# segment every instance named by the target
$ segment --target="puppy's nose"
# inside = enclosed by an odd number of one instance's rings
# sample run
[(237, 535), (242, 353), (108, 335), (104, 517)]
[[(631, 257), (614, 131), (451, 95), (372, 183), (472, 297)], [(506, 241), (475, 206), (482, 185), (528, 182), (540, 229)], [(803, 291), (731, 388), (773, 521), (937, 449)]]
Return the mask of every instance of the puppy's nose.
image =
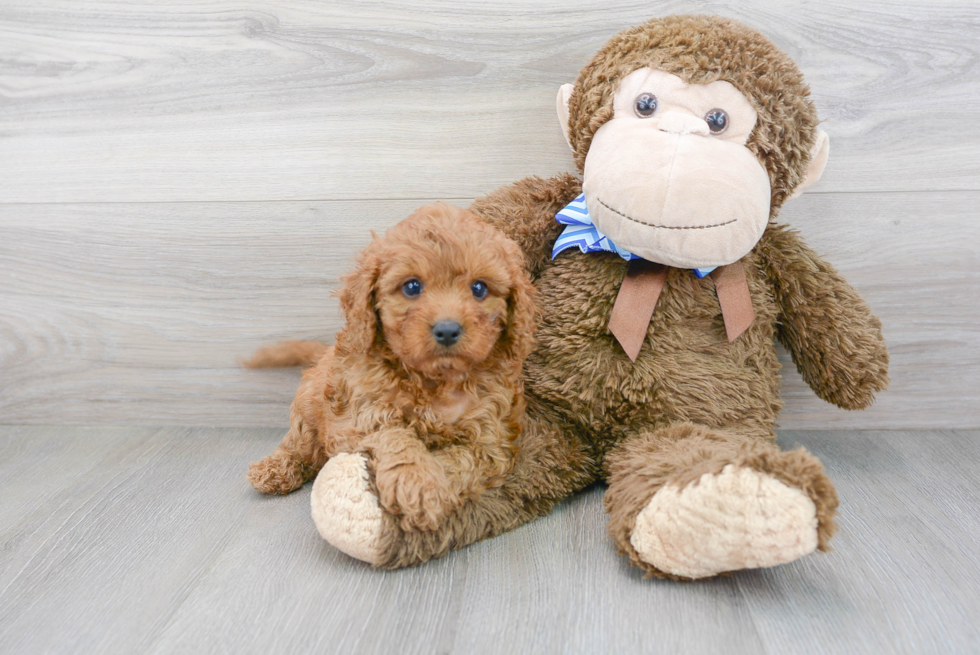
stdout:
[(440, 345), (448, 347), (454, 345), (459, 339), (462, 333), (462, 327), (458, 322), (445, 320), (437, 322), (432, 328), (432, 333), (435, 339)]

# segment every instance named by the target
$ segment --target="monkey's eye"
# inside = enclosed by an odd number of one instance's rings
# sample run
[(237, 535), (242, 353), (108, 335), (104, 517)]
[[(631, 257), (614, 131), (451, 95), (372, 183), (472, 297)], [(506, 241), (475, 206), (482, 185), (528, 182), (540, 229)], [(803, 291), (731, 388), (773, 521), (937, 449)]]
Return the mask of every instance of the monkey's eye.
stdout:
[(413, 278), (405, 282), (402, 286), (402, 291), (406, 297), (416, 297), (420, 295), (422, 291), (422, 284), (420, 280)]
[(658, 102), (655, 95), (648, 93), (642, 93), (635, 99), (634, 108), (636, 115), (642, 118), (646, 118), (652, 116), (656, 111), (658, 106)]
[(712, 134), (721, 134), (726, 130), (729, 124), (729, 120), (727, 112), (721, 109), (716, 108), (709, 111), (704, 118)]
[(487, 284), (481, 281), (477, 281), (472, 283), (471, 288), (472, 293), (475, 298), (479, 300), (483, 299), (487, 296), (488, 290)]

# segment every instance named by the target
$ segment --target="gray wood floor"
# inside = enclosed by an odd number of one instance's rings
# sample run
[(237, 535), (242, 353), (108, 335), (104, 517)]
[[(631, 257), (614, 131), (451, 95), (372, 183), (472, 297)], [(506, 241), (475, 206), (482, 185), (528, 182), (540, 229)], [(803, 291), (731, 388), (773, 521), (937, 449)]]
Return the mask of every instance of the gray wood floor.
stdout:
[(212, 652), (463, 653), (977, 653), (980, 649), (980, 495), (975, 464), (980, 460), (980, 431), (784, 432), (782, 446), (804, 445), (822, 459), (838, 485), (842, 503), (841, 530), (832, 553), (810, 556), (790, 565), (691, 584), (646, 580), (617, 555), (606, 535), (599, 487), (562, 504), (553, 514), (516, 531), (414, 569), (379, 573), (337, 552), (320, 539), (309, 516), (309, 486), (285, 498), (260, 498), (242, 477), (248, 462), (267, 453), (280, 436), (276, 429), (73, 427), (0, 427), (0, 479), (4, 480), (0, 522), (0, 651), (6, 653), (208, 653)]

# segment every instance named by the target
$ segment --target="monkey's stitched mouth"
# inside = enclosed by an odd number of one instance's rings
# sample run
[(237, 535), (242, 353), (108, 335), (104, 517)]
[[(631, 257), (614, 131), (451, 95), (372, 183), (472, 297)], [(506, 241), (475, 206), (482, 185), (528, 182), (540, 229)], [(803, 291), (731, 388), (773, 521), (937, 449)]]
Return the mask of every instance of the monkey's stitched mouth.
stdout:
[(737, 218), (717, 224), (694, 226), (676, 226), (658, 225), (633, 218), (611, 207), (599, 198), (597, 198), (598, 202), (609, 210), (626, 219), (636, 223), (655, 228), (675, 230), (700, 229), (705, 229), (724, 226), (737, 222)]

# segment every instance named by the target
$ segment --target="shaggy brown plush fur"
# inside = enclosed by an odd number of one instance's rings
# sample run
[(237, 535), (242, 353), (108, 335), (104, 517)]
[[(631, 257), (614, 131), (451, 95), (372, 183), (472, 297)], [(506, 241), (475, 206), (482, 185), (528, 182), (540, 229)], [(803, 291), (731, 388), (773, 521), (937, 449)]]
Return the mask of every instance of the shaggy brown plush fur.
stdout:
[[(382, 507), (406, 530), (434, 528), (455, 508), (502, 484), (514, 464), (515, 444), (525, 418), (520, 367), (531, 348), (535, 326), (533, 291), (518, 247), (499, 232), (466, 211), (442, 204), (423, 208), (373, 242), (363, 252), (354, 271), (345, 278), (340, 300), (348, 322), (331, 348), (312, 342), (291, 342), (259, 351), (249, 365), (262, 366), (302, 363), (319, 356), (315, 367), (305, 372), (291, 410), (290, 429), (275, 454), (251, 465), (247, 476), (255, 488), (266, 493), (290, 493), (315, 475), (332, 455), (344, 452), (367, 453)], [(459, 341), (449, 346), (437, 343), (432, 326), (449, 319), (463, 326)], [(410, 298), (402, 289), (408, 279), (420, 282), (422, 293)], [(471, 287), (477, 280), (487, 284), (487, 297), (478, 298)]]
[[(554, 215), (582, 191), (578, 178), (565, 174), (551, 179), (528, 178), (476, 201), (471, 209), (517, 242), (523, 250), (544, 311), (536, 348), (525, 364), (529, 427), (519, 438), (520, 453), (502, 485), (455, 509), (436, 530), (410, 534), (386, 516), (384, 567), (410, 565), (514, 527), (549, 510), (556, 501), (595, 480), (608, 480), (609, 531), (619, 548), (652, 575), (671, 577), (639, 560), (628, 539), (638, 513), (664, 484), (687, 485), (728, 465), (752, 468), (805, 493), (817, 507), (819, 548), (824, 549), (835, 528), (836, 491), (816, 459), (802, 450), (782, 454), (774, 444), (774, 423), (780, 407), (778, 363), (773, 341), (779, 338), (817, 395), (846, 409), (866, 408), (887, 384), (888, 358), (878, 322), (853, 288), (791, 231), (772, 222), (755, 248), (743, 260), (756, 320), (740, 338), (729, 345), (715, 290), (709, 279), (700, 280), (687, 271), (671, 269), (637, 361), (632, 364), (607, 328), (610, 312), (626, 270), (626, 262), (613, 253), (583, 254), (572, 248), (551, 261), (550, 250), (561, 229)], [(746, 144), (768, 171), (772, 190), (771, 218), (805, 176), (818, 119), (802, 77), (791, 60), (762, 35), (734, 21), (714, 17), (688, 16), (654, 20), (616, 35), (581, 72), (570, 101), (570, 139), (581, 170), (593, 134), (612, 114), (610, 104), (620, 78), (643, 66), (657, 67), (692, 83), (728, 80), (750, 100), (758, 113), (758, 124)]]

